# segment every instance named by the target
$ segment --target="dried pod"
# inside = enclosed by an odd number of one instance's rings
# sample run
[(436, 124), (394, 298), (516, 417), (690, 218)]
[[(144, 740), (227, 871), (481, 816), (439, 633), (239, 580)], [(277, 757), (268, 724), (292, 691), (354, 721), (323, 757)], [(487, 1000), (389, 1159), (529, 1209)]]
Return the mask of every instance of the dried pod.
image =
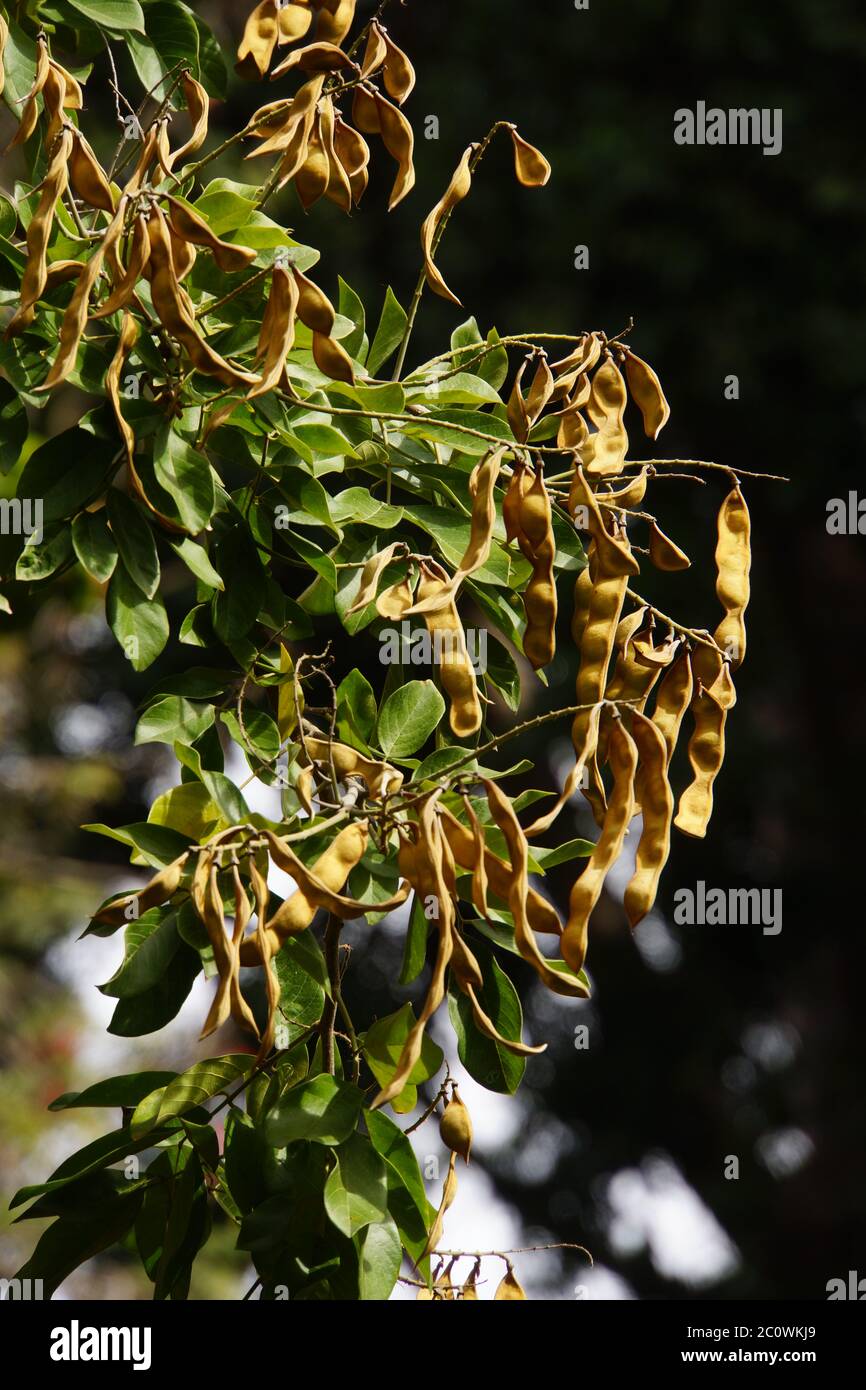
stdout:
[(280, 33), (278, 0), (261, 0), (249, 16), (238, 51), (235, 69), (240, 76), (248, 80), (263, 78), (267, 73)]
[(468, 1165), (472, 1141), (472, 1124), (470, 1115), (455, 1086), (451, 1097), (446, 1105), (439, 1126), (440, 1137), (447, 1148), (460, 1156)]
[(317, 42), (295, 50), (277, 67), (271, 73), (272, 80), (296, 68), (308, 74), (324, 74), (356, 67), (352, 59), (341, 49), (331, 42)]
[(92, 148), (82, 134), (76, 130), (69, 162), (69, 176), (72, 187), (77, 195), (94, 208), (114, 213), (114, 198), (107, 178)]
[(355, 16), (356, 0), (324, 0), (324, 4), (318, 4), (319, 14), (316, 35), (317, 39), (338, 45), (343, 41), (352, 25)]
[(660, 570), (671, 572), (683, 570), (689, 568), (692, 563), (689, 558), (658, 526), (654, 519), (650, 524), (649, 545), (649, 552), (652, 563)]
[(625, 353), (626, 377), (630, 393), (642, 414), (645, 432), (649, 438), (655, 440), (669, 418), (670, 410), (658, 377), (653, 369), (627, 347)]
[(424, 257), (427, 282), (430, 288), (441, 297), (459, 305), (460, 301), (448, 287), (434, 263), (434, 256), (445, 225), (453, 210), (469, 193), (472, 181), (471, 168), (471, 159), (478, 146), (472, 143), (464, 152), (445, 193), (425, 219), (421, 229), (421, 241)]
[(518, 182), (525, 187), (536, 187), (545, 185), (549, 179), (551, 171), (550, 164), (540, 151), (522, 138), (514, 125), (510, 125), (509, 129), (514, 149), (515, 171)]
[(511, 1261), (506, 1261), (507, 1271), (497, 1288), (494, 1295), (494, 1301), (503, 1300), (526, 1300), (526, 1294), (517, 1279)]

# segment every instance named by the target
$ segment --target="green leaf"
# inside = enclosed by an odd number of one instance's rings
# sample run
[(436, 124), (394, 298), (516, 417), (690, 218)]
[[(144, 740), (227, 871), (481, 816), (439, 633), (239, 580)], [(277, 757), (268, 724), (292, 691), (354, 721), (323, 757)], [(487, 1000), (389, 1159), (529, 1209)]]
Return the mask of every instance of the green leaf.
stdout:
[(68, 519), (100, 493), (107, 477), (114, 465), (115, 442), (96, 438), (90, 433), (77, 427), (59, 434), (35, 450), (28, 460), (19, 478), (17, 495), (22, 498), (41, 498), (43, 503), (43, 518), (45, 523)]
[(221, 718), (232, 738), (243, 751), (251, 768), (256, 771), (262, 763), (267, 765), (275, 762), (279, 754), (281, 743), (279, 730), (274, 720), (265, 711), (247, 708), (244, 713), (244, 727), (242, 731), (237, 715), (233, 710), (222, 711)]
[(430, 923), (425, 914), (423, 898), (416, 892), (413, 897), (412, 907), (404, 943), (404, 951), (399, 979), (400, 983), (404, 985), (411, 983), (419, 975), (425, 964), (427, 944)]
[[(28, 418), (23, 403), (12, 385), (4, 379), (0, 379), (0, 473), (5, 474), (17, 463), (28, 436)], [(0, 229), (6, 224), (7, 210), (11, 216), (13, 232), (17, 218), (12, 205), (4, 199), (0, 199)]]
[(166, 72), (177, 64), (184, 61), (190, 64), (194, 75), (198, 75), (199, 33), (192, 14), (187, 7), (170, 0), (157, 0), (157, 3), (148, 3), (145, 14), (145, 28), (147, 35), (152, 41)]
[(509, 708), (516, 712), (519, 707), (521, 699), (521, 686), (519, 669), (510, 651), (488, 632), (486, 637), (487, 651), (486, 667), (484, 674), (493, 683), (503, 696)]
[[(435, 417), (419, 416), (417, 423), (401, 423), (401, 429), (405, 435), (447, 445), (468, 455), (479, 456), (487, 452), (491, 446), (490, 437), (497, 442), (514, 444), (513, 435), (507, 423), (495, 415), (469, 410), (437, 409)], [(489, 438), (477, 438), (466, 430), (483, 433)]]
[(468, 372), (459, 372), (428, 384), (421, 381), (411, 390), (410, 397), (413, 404), (425, 404), (435, 409), (439, 406), (459, 404), (473, 405), (478, 404), (500, 403), (498, 392), (481, 377)]
[(150, 821), (154, 827), (167, 827), (190, 841), (201, 842), (217, 829), (222, 819), (222, 813), (206, 787), (198, 782), (186, 782), (168, 790), (155, 800), (149, 813)]
[(159, 984), (181, 944), (177, 931), (176, 915), (161, 908), (152, 908), (126, 927), (124, 938), (124, 960), (114, 974), (105, 984), (99, 986), (100, 992), (109, 997), (121, 999), (139, 995)]
[(549, 848), (533, 845), (533, 855), (535, 859), (545, 872), (561, 864), (572, 861), (576, 858), (584, 858), (590, 856), (595, 847), (594, 843), (582, 838), (577, 838), (566, 842), (559, 846)]
[(15, 569), (15, 578), (25, 582), (36, 582), (49, 577), (69, 562), (73, 554), (71, 534), (67, 525), (55, 525), (45, 528), (43, 533), (35, 532), (28, 539), (18, 558)]
[(365, 321), (365, 312), (363, 304), (359, 297), (340, 275), (339, 280), (339, 296), (338, 307), (340, 314), (351, 319), (355, 326), (353, 331), (343, 341), (343, 345), (349, 355), (363, 360), (362, 355), (366, 346)]
[(158, 1031), (174, 1018), (184, 1003), (201, 968), (200, 959), (196, 951), (181, 943), (163, 976), (155, 986), (129, 998), (120, 998), (107, 1030), (116, 1037), (136, 1037)]
[(204, 530), (211, 518), (215, 505), (215, 488), (213, 472), (207, 458), (196, 450), (173, 430), (169, 424), (159, 431), (155, 442), (153, 462), (156, 480), (173, 499), (184, 527), (194, 535)]
[[(459, 1059), (471, 1076), (485, 1088), (500, 1093), (513, 1094), (519, 1086), (526, 1068), (526, 1058), (511, 1053), (478, 1031), (474, 1023), (470, 1001), (459, 991), (452, 989), (449, 993), (449, 1015), (457, 1037)], [(522, 1030), (522, 1012), (519, 997), (511, 982), (498, 965), (491, 951), (479, 943), (472, 944), (484, 977), (483, 986), (478, 995), (481, 1006), (501, 1035), (513, 1041), (520, 1041)]]
[(225, 587), (223, 580), (211, 563), (207, 550), (187, 537), (180, 542), (170, 541), (171, 547), (193, 575), (208, 587), (220, 591)]
[[(403, 1047), (416, 1021), (411, 1003), (407, 1001), (398, 1011), (374, 1022), (363, 1036), (362, 1051), (368, 1064), (381, 1087), (389, 1084), (396, 1072)], [(443, 1061), (442, 1049), (425, 1033), (420, 1056), (400, 1093), (390, 1103), (397, 1113), (409, 1113), (417, 1102), (417, 1086), (435, 1075), (441, 1068)]]
[(393, 1290), (400, 1272), (402, 1253), (400, 1234), (394, 1220), (389, 1217), (386, 1221), (371, 1223), (357, 1239), (359, 1254), (359, 1293), (362, 1301), (387, 1301)]
[(337, 689), (337, 728), (340, 739), (365, 751), (376, 724), (377, 714), (376, 697), (371, 685), (361, 671), (354, 667), (343, 679)]
[(219, 637), (228, 642), (244, 637), (257, 620), (260, 607), (265, 595), (265, 576), (255, 544), (246, 525), (239, 524), (217, 542), (215, 557), (216, 567), (227, 583), (226, 592), (218, 593), (213, 600), (213, 617), (214, 627)]
[(134, 1140), (128, 1127), (124, 1126), (91, 1142), (64, 1161), (45, 1182), (20, 1189), (13, 1197), (9, 1205), (10, 1211), (35, 1197), (58, 1191), (90, 1173), (101, 1170), (161, 1141), (168, 1134), (167, 1130), (160, 1131), (148, 1138)]
[(403, 517), (403, 510), (379, 501), (371, 496), (367, 489), (360, 487), (351, 487), (331, 499), (331, 515), (337, 524), (348, 522), (362, 523), (389, 530), (397, 526)]
[(125, 37), (125, 45), (136, 72), (145, 91), (154, 90), (165, 75), (166, 69), (153, 42), (149, 39), (130, 31)]
[(106, 613), (109, 624), (126, 657), (137, 672), (147, 669), (164, 649), (169, 635), (169, 625), (165, 608), (160, 598), (147, 599), (131, 577), (120, 560), (109, 582), (106, 603)]
[(70, 6), (95, 24), (122, 34), (124, 30), (133, 30), (143, 34), (145, 30), (144, 14), (138, 0), (69, 0)]
[[(273, 960), (280, 989), (278, 1008), (282, 1017), (286, 1037), (281, 1039), (281, 1045), (288, 1045), (321, 1019), (324, 1006), (325, 993), (318, 970), (325, 965), (317, 944), (310, 933), (306, 932), (298, 936), (288, 938)], [(311, 964), (310, 951), (315, 952)]]
[(47, 1107), (51, 1112), (74, 1108), (97, 1107), (133, 1107), (156, 1088), (167, 1085), (177, 1074), (169, 1071), (149, 1071), (118, 1076), (100, 1081), (80, 1092), (67, 1092), (55, 1098)]
[(408, 320), (407, 314), (394, 295), (392, 290), (388, 286), (380, 319), (366, 365), (371, 375), (375, 376), (380, 368), (396, 349), (402, 339)]
[(105, 510), (94, 513), (83, 512), (76, 516), (72, 524), (72, 541), (75, 552), (84, 569), (99, 583), (106, 583), (111, 576), (117, 563), (118, 551), (108, 525)]
[(174, 830), (165, 828), (160, 824), (136, 823), (121, 827), (110, 827), (100, 823), (91, 823), (81, 826), (83, 830), (113, 839), (134, 849), (138, 857), (137, 862), (144, 862), (154, 868), (162, 868), (173, 861), (186, 847), (191, 837), (180, 835)]
[(138, 1190), (130, 1193), (120, 1192), (115, 1199), (104, 1201), (99, 1210), (81, 1218), (65, 1217), (58, 1220), (43, 1233), (30, 1259), (17, 1272), (16, 1278), (42, 1280), (44, 1296), (50, 1297), (73, 1270), (95, 1255), (121, 1241), (135, 1221), (143, 1194)]
[(194, 704), (182, 696), (167, 696), (149, 706), (141, 718), (136, 728), (134, 741), (136, 745), (152, 742), (162, 742), (172, 745), (176, 740), (189, 744), (194, 743), (214, 722), (214, 710), (211, 704)]
[(341, 1145), (355, 1130), (363, 1101), (363, 1096), (359, 1088), (324, 1073), (288, 1091), (265, 1121), (265, 1134), (269, 1143), (277, 1147), (288, 1145), (300, 1139), (310, 1140), (320, 1144)]
[(368, 1139), (355, 1132), (337, 1150), (336, 1163), (325, 1184), (324, 1198), (326, 1211), (330, 1219), (340, 1232), (350, 1238), (370, 1224), (384, 1220), (388, 1215), (387, 1199), (388, 1195), (385, 1165)]
[(445, 701), (431, 680), (412, 681), (399, 688), (388, 698), (379, 714), (378, 725), (379, 744), (386, 758), (406, 758), (419, 749), (436, 729), (445, 712)]
[(467, 762), (467, 749), (463, 747), (444, 746), (435, 750), (426, 757), (422, 761), (414, 771), (412, 779), (413, 783), (419, 783), (424, 780), (435, 780), (444, 776), (459, 763), (465, 766), (467, 770), (473, 769), (475, 765), (474, 758)]
[(325, 423), (310, 422), (293, 425), (291, 433), (293, 438), (299, 441), (310, 452), (323, 458), (335, 456), (345, 456), (357, 458), (357, 454), (353, 445), (343, 433), (333, 426)]
[(199, 38), (199, 77), (209, 95), (221, 100), (226, 98), (228, 84), (228, 69), (221, 50), (214, 36), (203, 20), (197, 15), (193, 15)]
[(389, 1192), (389, 1210), (397, 1225), (403, 1245), (411, 1257), (419, 1266), (422, 1277), (426, 1277), (429, 1261), (422, 1257), (434, 1212), (427, 1199), (423, 1180), (412, 1145), (401, 1129), (381, 1110), (366, 1113), (367, 1130), (374, 1146), (386, 1162)]
[(139, 1103), (132, 1117), (130, 1128), (134, 1137), (139, 1138), (153, 1129), (201, 1105), (207, 1100), (235, 1085), (251, 1068), (253, 1060), (250, 1054), (233, 1054), (200, 1062), (178, 1076), (163, 1088), (156, 1089)]

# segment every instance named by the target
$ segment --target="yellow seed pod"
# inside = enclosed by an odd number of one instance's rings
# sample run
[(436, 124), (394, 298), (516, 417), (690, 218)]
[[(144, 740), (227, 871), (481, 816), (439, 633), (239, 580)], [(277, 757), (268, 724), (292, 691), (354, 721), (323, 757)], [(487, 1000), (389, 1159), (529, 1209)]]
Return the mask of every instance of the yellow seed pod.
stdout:
[(441, 567), (432, 562), (422, 562), (418, 594), (419, 604), (431, 604), (435, 611), (423, 610), (425, 624), (434, 642), (434, 652), (438, 653), (439, 673), (442, 686), (450, 698), (450, 723), (453, 733), (459, 738), (469, 737), (481, 728), (482, 714), (474, 670), (468, 654), (463, 627), (458, 614), (450, 581)]
[(689, 568), (691, 564), (689, 557), (669, 538), (653, 520), (650, 524), (649, 533), (649, 550), (651, 562), (660, 570), (671, 572), (683, 570)]
[(368, 168), (370, 157), (369, 147), (361, 135), (338, 116), (334, 126), (334, 151), (348, 178), (353, 202), (357, 206), (366, 189), (369, 177)]
[(195, 245), (205, 246), (210, 249), (219, 268), (230, 273), (245, 269), (257, 256), (257, 250), (222, 241), (214, 234), (209, 226), (197, 213), (170, 195), (167, 200), (169, 205), (169, 221), (173, 230), (178, 237)]
[(281, 47), (295, 43), (305, 36), (311, 26), (313, 15), (311, 0), (288, 0), (279, 11), (278, 20), (278, 33), (277, 44)]
[(533, 567), (533, 571), (524, 596), (527, 625), (523, 641), (524, 652), (531, 665), (537, 670), (550, 663), (555, 653), (555, 630), (557, 614), (557, 594), (554, 575), (555, 543), (550, 502), (540, 468), (530, 488), (522, 495), (519, 517), (521, 533), (525, 539)]
[(736, 670), (745, 656), (746, 638), (744, 616), (750, 597), (750, 578), (751, 556), (749, 511), (739, 486), (735, 484), (723, 503), (718, 516), (718, 539), (716, 551), (717, 576), (716, 591), (720, 602), (725, 610), (725, 615), (714, 634), (715, 641), (729, 656), (732, 669)]
[(679, 656), (667, 671), (658, 689), (652, 719), (665, 741), (667, 762), (669, 763), (676, 746), (682, 721), (691, 701), (693, 690), (692, 664), (688, 650), (684, 647)]
[(375, 553), (365, 564), (361, 573), (360, 583), (357, 596), (353, 603), (346, 611), (348, 616), (364, 610), (376, 597), (379, 582), (385, 571), (398, 553), (405, 553), (405, 547), (402, 542), (393, 542), (382, 550)]
[(515, 126), (511, 125), (509, 129), (514, 149), (515, 171), (518, 182), (525, 187), (534, 187), (543, 186), (548, 182), (551, 171), (550, 164), (540, 151), (521, 137)]
[(171, 157), (172, 167), (200, 148), (207, 136), (209, 120), (209, 98), (205, 88), (187, 72), (182, 75), (181, 84), (186, 100), (189, 117), (192, 124), (192, 132), (190, 137)]
[[(476, 861), (476, 846), (474, 834), (457, 820), (446, 808), (442, 808), (441, 819), (443, 831), (456, 860), (462, 868), (473, 871)], [(563, 928), (553, 906), (531, 887), (526, 900), (526, 908), (529, 925), (535, 933), (559, 936)], [(507, 905), (511, 884), (512, 875), (510, 865), (485, 848), (484, 866), (490, 889)]]
[(407, 55), (391, 38), (387, 31), (382, 29), (386, 50), (383, 67), (384, 86), (390, 97), (399, 105), (403, 104), (415, 86), (416, 78), (413, 66)]
[(5, 85), (5, 71), (3, 60), (8, 39), (9, 33), (8, 25), (3, 15), (0, 13), (0, 95), (4, 91)]
[(693, 837), (704, 838), (712, 814), (714, 782), (722, 767), (725, 753), (725, 727), (728, 709), (698, 679), (691, 704), (694, 726), (687, 748), (693, 774), (692, 780), (681, 795), (674, 822), (678, 829)]
[(308, 211), (326, 192), (330, 179), (330, 168), (329, 161), (322, 138), (321, 119), (321, 111), (318, 110), (312, 124), (305, 160), (295, 177), (295, 187), (304, 210)]
[(630, 925), (633, 929), (649, 912), (655, 901), (660, 876), (669, 855), (674, 801), (667, 775), (668, 756), (665, 738), (654, 722), (635, 711), (631, 721), (631, 733), (638, 751), (640, 778), (639, 785), (643, 825), (636, 854), (635, 871), (625, 891), (624, 904)]
[(658, 377), (653, 369), (627, 347), (625, 353), (626, 377), (630, 394), (641, 411), (645, 432), (649, 438), (655, 440), (669, 418), (670, 410)]
[[(138, 892), (126, 894), (108, 903), (95, 914), (93, 920), (105, 925), (120, 926), (141, 915), (152, 907), (159, 906), (170, 900), (179, 887), (189, 855), (186, 851), (177, 859), (161, 870)], [(129, 915), (128, 910), (134, 903), (136, 908), (134, 915)]]
[(414, 600), (414, 591), (408, 573), (403, 579), (385, 589), (376, 600), (377, 611), (381, 617), (392, 620), (401, 620), (407, 610), (412, 607)]
[(477, 1286), (477, 1282), (480, 1271), (480, 1261), (476, 1261), (471, 1270), (463, 1286), (461, 1296), (463, 1300), (478, 1301)]
[(273, 80), (294, 68), (309, 74), (327, 74), (332, 72), (341, 71), (354, 66), (351, 58), (337, 46), (329, 42), (315, 42), (295, 51), (272, 71), (271, 76)]
[(563, 957), (574, 971), (581, 971), (586, 957), (590, 916), (600, 897), (607, 873), (619, 857), (633, 811), (633, 795), (637, 756), (635, 743), (619, 718), (611, 731), (609, 752), (614, 781), (600, 836), (582, 872), (572, 888), (569, 907), (569, 917), (561, 942)]
[(275, 266), (272, 271), (271, 284), (268, 302), (263, 318), (256, 353), (257, 360), (264, 359), (260, 381), (248, 392), (248, 399), (260, 396), (277, 387), (284, 372), (286, 360), (295, 340), (296, 314), (298, 299), (297, 282), (285, 267)]
[(328, 336), (314, 331), (312, 345), (313, 357), (317, 367), (328, 377), (354, 385), (355, 380), (354, 367), (351, 359), (338, 341)]
[(70, 181), (75, 193), (92, 207), (114, 213), (114, 198), (107, 178), (98, 161), (92, 148), (81, 133), (76, 129), (69, 164)]
[(494, 1301), (503, 1300), (526, 1300), (526, 1294), (516, 1277), (511, 1261), (506, 1261), (507, 1271), (497, 1288), (494, 1295)]
[(7, 340), (28, 328), (35, 317), (35, 305), (44, 291), (47, 279), (47, 252), (57, 206), (68, 184), (68, 162), (73, 140), (72, 130), (63, 130), (41, 186), (39, 203), (27, 229), (26, 242), (28, 255), (22, 279), (20, 303), (6, 329), (5, 336)]
[(414, 148), (414, 134), (410, 124), (399, 108), (376, 92), (375, 97), (378, 115), (379, 131), (386, 149), (398, 165), (397, 175), (389, 197), (388, 210), (393, 210), (415, 185), (415, 173), (413, 160)]
[(324, 5), (318, 3), (319, 15), (316, 36), (320, 40), (335, 44), (340, 44), (349, 31), (355, 18), (356, 0), (325, 0)]
[(249, 16), (238, 51), (235, 69), (238, 75), (248, 80), (254, 80), (266, 77), (279, 34), (279, 9), (278, 0), (261, 0)]
[(455, 1086), (440, 1121), (439, 1131), (442, 1142), (468, 1164), (473, 1136), (471, 1117)]

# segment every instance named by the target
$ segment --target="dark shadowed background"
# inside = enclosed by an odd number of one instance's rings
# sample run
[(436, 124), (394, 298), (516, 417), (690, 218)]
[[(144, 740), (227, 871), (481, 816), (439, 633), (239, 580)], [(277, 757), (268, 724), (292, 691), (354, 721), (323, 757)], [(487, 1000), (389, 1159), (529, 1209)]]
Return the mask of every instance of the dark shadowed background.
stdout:
[[(589, 949), (595, 1000), (578, 1011), (554, 1004), (521, 975), (529, 1036), (552, 1039), (547, 1055), (529, 1067), (513, 1137), (481, 1147), (477, 1159), (532, 1235), (586, 1244), (605, 1273), (587, 1283), (582, 1261), (551, 1265), (536, 1295), (659, 1298), (824, 1299), (828, 1279), (866, 1271), (862, 889), (858, 855), (864, 737), (862, 665), (866, 538), (827, 535), (827, 501), (859, 487), (866, 416), (866, 342), (862, 117), (866, 16), (841, 0), (758, 7), (748, 0), (591, 0), (588, 11), (561, 0), (531, 6), (512, 0), (393, 0), (386, 22), (418, 67), (418, 87), (405, 108), (416, 128), (418, 187), (390, 217), (384, 212), (391, 169), (379, 152), (363, 210), (348, 220), (328, 203), (304, 217), (290, 191), (268, 209), (323, 253), (317, 277), (333, 292), (338, 269), (375, 315), (387, 284), (407, 303), (419, 266), (418, 228), (467, 144), (506, 117), (550, 157), (554, 173), (546, 190), (523, 191), (513, 182), (507, 144), (493, 145), (438, 257), (466, 312), (426, 298), (410, 355), (419, 361), (445, 348), (450, 330), (471, 312), (484, 332), (619, 330), (634, 317), (633, 346), (659, 370), (673, 413), (657, 447), (633, 440), (633, 455), (711, 459), (730, 466), (790, 475), (790, 484), (746, 480), (754, 547), (750, 642), (707, 841), (676, 839), (655, 914), (632, 939), (615, 895), (600, 906)], [(124, 861), (122, 848), (77, 831), (79, 822), (143, 820), (158, 753), (129, 747), (136, 706), (157, 675), (134, 676), (104, 629), (93, 594), (73, 584), (35, 598), (0, 629), (0, 784), (4, 824), (0, 912), (0, 1061), (5, 1069), (0, 1161), (11, 1187), (40, 1177), (68, 1151), (44, 1105), (98, 1061), (99, 1035), (83, 1001), (99, 976), (76, 979), (69, 942)], [(648, 597), (694, 627), (714, 624), (714, 520), (726, 479), (707, 473), (707, 487), (670, 479), (655, 490), (661, 523), (693, 557), (698, 577), (646, 585)], [(701, 100), (710, 106), (782, 108), (783, 151), (674, 144), (674, 111)], [(674, 925), (674, 892), (696, 884), (783, 891), (783, 929)], [(363, 991), (365, 1012), (393, 1009), (400, 941), (379, 930), (359, 954), (346, 991)], [(229, 1294), (238, 1263), (225, 1234), (198, 1285), (198, 1296)], [(122, 1259), (104, 1260), (76, 1288), (141, 1296)], [(574, 665), (562, 655), (551, 672), (551, 694), (531, 685), (524, 713), (571, 700)], [(229, 104), (213, 113), (228, 129), (271, 95), (233, 80)], [(247, 5), (211, 2), (193, 6), (236, 43)], [(553, 777), (559, 749), (547, 729), (523, 750)], [(575, 1047), (574, 1023), (588, 1024), (588, 1048)], [(17, 1228), (12, 1245), (29, 1250), (33, 1230)], [(561, 904), (570, 883), (566, 868), (553, 879)], [(575, 247), (588, 247), (589, 269), (574, 269)], [(438, 117), (438, 140), (424, 139), (425, 117)], [(736, 375), (740, 398), (725, 399), (725, 379)], [(229, 158), (215, 172), (247, 178)], [(87, 87), (98, 111), (99, 67)], [(588, 829), (582, 817), (562, 837)]]

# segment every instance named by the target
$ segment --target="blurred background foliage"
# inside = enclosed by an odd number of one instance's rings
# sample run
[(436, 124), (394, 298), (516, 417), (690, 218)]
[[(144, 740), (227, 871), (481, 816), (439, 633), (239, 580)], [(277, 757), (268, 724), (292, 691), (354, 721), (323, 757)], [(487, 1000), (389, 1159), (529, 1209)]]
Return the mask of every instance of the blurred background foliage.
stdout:
[[(575, 1013), (519, 975), (530, 1038), (550, 1037), (549, 1052), (530, 1065), (508, 1133), (494, 1125), (476, 1157), (528, 1236), (587, 1244), (602, 1271), (589, 1279), (580, 1260), (538, 1266), (533, 1294), (544, 1297), (823, 1299), (827, 1280), (864, 1266), (864, 1068), (862, 912), (856, 861), (864, 747), (860, 622), (866, 585), (863, 538), (827, 536), (826, 501), (858, 486), (866, 422), (861, 107), (866, 15), (845, 0), (757, 7), (745, 0), (623, 0), (529, 6), (497, 0), (393, 0), (385, 20), (418, 67), (418, 85), (406, 108), (416, 128), (418, 187), (391, 217), (385, 211), (391, 168), (380, 151), (361, 212), (347, 219), (326, 203), (304, 216), (290, 191), (268, 209), (323, 254), (316, 276), (331, 294), (339, 271), (376, 315), (387, 284), (406, 303), (419, 267), (418, 228), (466, 146), (504, 117), (547, 153), (555, 172), (547, 189), (529, 193), (514, 184), (506, 141), (492, 148), (439, 256), (446, 278), (484, 330), (617, 331), (634, 316), (633, 346), (658, 369), (673, 408), (658, 453), (790, 474), (791, 484), (748, 483), (754, 541), (751, 643), (707, 842), (676, 840), (655, 915), (630, 939), (614, 884), (598, 913), (588, 956), (595, 1000)], [(141, 820), (167, 772), (156, 749), (131, 747), (136, 705), (162, 670), (135, 677), (105, 629), (99, 594), (79, 577), (29, 600), (0, 628), (0, 775), (4, 828), (0, 867), (1, 1165), (6, 1196), (103, 1128), (102, 1121), (46, 1115), (51, 1097), (110, 1071), (192, 1062), (192, 1029), (121, 1046), (101, 1032), (108, 1012), (94, 1007), (95, 956), (71, 945), (93, 905), (123, 880), (124, 850), (76, 829), (83, 822)], [(654, 510), (695, 562), (690, 578), (645, 582), (646, 596), (695, 627), (713, 619), (714, 520), (724, 481), (703, 486), (673, 480), (657, 484)], [(673, 111), (703, 99), (708, 105), (782, 108), (785, 140), (777, 158), (753, 148), (675, 146)], [(784, 927), (777, 937), (746, 927), (675, 927), (674, 891), (702, 879), (710, 886), (783, 889)], [(384, 927), (364, 936), (346, 986), (368, 1014), (393, 1010), (400, 941)], [(234, 1296), (242, 1264), (221, 1228), (193, 1285), (193, 1297)], [(121, 1256), (90, 1265), (67, 1284), (70, 1294), (148, 1296)], [(426, 297), (411, 351), (417, 361), (442, 350), (464, 313)], [(115, 112), (102, 56), (88, 84), (87, 131), (102, 151), (114, 141)], [(230, 78), (228, 101), (213, 106), (212, 140), (277, 92)], [(575, 667), (564, 651), (552, 669), (550, 695), (529, 675), (522, 715), (569, 700)], [(211, 0), (193, 6), (233, 48), (248, 5)], [(552, 779), (566, 752), (545, 729), (520, 747)], [(53, 435), (82, 409), (72, 392), (53, 401), (36, 427)], [(3, 1274), (33, 1242), (27, 1225), (6, 1232)], [(375, 661), (375, 647), (344, 644), (348, 665)], [(209, 172), (249, 179), (234, 152)], [(556, 870), (550, 884), (563, 905), (569, 873)], [(19, 170), (10, 156), (1, 180), (8, 193)], [(589, 828), (579, 807), (563, 838)], [(140, 99), (133, 73), (120, 69), (125, 92)], [(589, 270), (573, 268), (579, 245), (589, 248)], [(724, 398), (729, 374), (739, 378), (739, 400)], [(575, 1023), (588, 1025), (588, 1048), (576, 1047)], [(426, 117), (438, 118), (438, 140), (424, 138)], [(739, 1157), (739, 1179), (724, 1177), (728, 1157)]]

